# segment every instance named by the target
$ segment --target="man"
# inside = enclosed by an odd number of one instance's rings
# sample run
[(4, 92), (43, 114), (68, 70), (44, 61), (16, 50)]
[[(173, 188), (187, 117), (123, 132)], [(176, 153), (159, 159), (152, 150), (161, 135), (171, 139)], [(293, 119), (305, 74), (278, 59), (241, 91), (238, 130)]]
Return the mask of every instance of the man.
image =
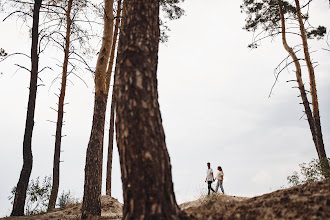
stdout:
[(207, 166), (208, 168), (206, 172), (207, 175), (206, 176), (205, 182), (209, 183), (208, 184), (208, 195), (210, 195), (210, 191), (211, 189), (214, 193), (215, 192), (211, 185), (214, 180), (213, 174), (213, 170), (210, 168), (210, 164), (208, 161)]

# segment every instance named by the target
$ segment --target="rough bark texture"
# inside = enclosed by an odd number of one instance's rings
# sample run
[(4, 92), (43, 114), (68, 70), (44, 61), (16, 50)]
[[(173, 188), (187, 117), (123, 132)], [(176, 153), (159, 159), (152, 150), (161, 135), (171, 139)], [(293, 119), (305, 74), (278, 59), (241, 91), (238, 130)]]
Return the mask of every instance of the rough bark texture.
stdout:
[(322, 132), (319, 112), (318, 101), (316, 86), (314, 68), (311, 61), (308, 46), (306, 34), (302, 18), (299, 1), (295, 0), (297, 12), (297, 14), (300, 30), (304, 51), (305, 59), (307, 66), (309, 74), (310, 84), (311, 95), (312, 99), (313, 113), (313, 117), (315, 125), (315, 129), (317, 146), (318, 156), (320, 161), (325, 161), (325, 163), (322, 163), (324, 167), (322, 167), (328, 171), (324, 172), (326, 178), (330, 178), (329, 173), (330, 175), (330, 168), (329, 164), (327, 160), (327, 156), (325, 151)]
[(104, 25), (103, 37), (95, 72), (95, 94), (94, 111), (91, 134), (86, 154), (85, 176), (84, 191), (82, 210), (82, 219), (93, 219), (101, 215), (101, 203), (100, 199), (101, 195), (102, 175), (103, 143), (104, 133), (105, 113), (106, 109), (108, 92), (106, 90), (106, 74), (107, 66), (110, 54), (113, 32), (113, 0), (105, 0)]
[[(115, 97), (115, 81), (113, 84), (113, 89), (111, 102), (110, 119), (109, 135), (108, 152), (107, 168), (106, 177), (106, 195), (112, 196), (111, 195), (111, 183), (112, 165), (113, 145), (114, 129)], [(118, 34), (119, 30), (120, 20), (122, 5), (121, 0), (118, 0), (117, 12), (116, 16), (116, 20), (113, 37), (113, 41), (111, 51), (109, 63), (107, 74), (107, 91), (109, 91), (110, 82), (111, 74), (113, 68), (114, 58), (115, 53)]]
[(68, 64), (69, 54), (70, 39), (71, 29), (71, 24), (72, 22), (70, 17), (72, 5), (73, 0), (69, 0), (66, 13), (66, 19), (67, 23), (66, 30), (66, 34), (63, 66), (61, 87), (58, 106), (58, 114), (56, 130), (55, 141), (54, 159), (53, 164), (53, 180), (51, 193), (48, 206), (48, 212), (55, 208), (57, 198), (58, 194), (59, 182), (60, 160), (61, 144), (62, 134), (63, 116), (64, 112), (63, 109), (66, 89), (67, 75)]
[(29, 94), (28, 106), (27, 113), (25, 130), (23, 144), (23, 166), (21, 171), (19, 180), (17, 185), (16, 190), (11, 216), (20, 216), (24, 215), (24, 209), (26, 197), (26, 193), (29, 181), (30, 176), (32, 169), (33, 159), (31, 146), (34, 123), (34, 119), (36, 99), (37, 88), (38, 72), (38, 65), (39, 61), (38, 52), (39, 31), (38, 33), (39, 21), (39, 14), (42, 0), (34, 0), (33, 18), (32, 33), (31, 58), (31, 72)]
[(120, 157), (123, 187), (124, 199), (123, 219), (179, 219), (180, 211), (177, 205), (173, 189), (170, 160), (165, 143), (165, 136), (162, 125), (162, 121), (158, 103), (157, 82), (158, 43), (159, 43), (159, 0), (124, 0), (122, 26), (119, 43), (116, 70), (117, 100), (116, 111), (116, 133), (117, 141)]
[(100, 199), (101, 195), (102, 165), (103, 142), (104, 130), (105, 114), (106, 109), (107, 95), (102, 92), (97, 93), (99, 94), (95, 94), (94, 113), (92, 128), (91, 134), (87, 150), (86, 158), (85, 175), (84, 194), (82, 208), (82, 219), (91, 219), (95, 216), (101, 216), (101, 203)]
[(303, 104), (309, 125), (312, 136), (317, 152), (318, 152), (317, 141), (316, 136), (315, 125), (311, 109), (310, 108), (309, 103), (304, 86), (301, 75), (301, 67), (297, 57), (295, 53), (291, 47), (287, 44), (286, 38), (286, 34), (285, 21), (281, 3), (281, 0), (278, 0), (280, 16), (281, 17), (282, 35), (282, 39), (283, 45), (285, 49), (289, 54), (294, 62), (296, 70), (296, 75), (298, 86), (303, 103)]

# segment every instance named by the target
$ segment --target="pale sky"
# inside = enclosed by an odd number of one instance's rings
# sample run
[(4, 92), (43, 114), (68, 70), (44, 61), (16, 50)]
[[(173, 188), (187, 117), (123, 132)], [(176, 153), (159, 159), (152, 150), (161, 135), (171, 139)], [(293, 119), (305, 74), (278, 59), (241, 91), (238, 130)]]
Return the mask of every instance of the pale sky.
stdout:
[[(241, 1), (195, 0), (186, 0), (183, 6), (187, 14), (182, 18), (169, 24), (171, 29), (169, 42), (160, 46), (158, 73), (159, 99), (167, 145), (171, 160), (174, 188), (178, 203), (196, 199), (207, 192), (207, 186), (204, 182), (207, 162), (211, 162), (214, 172), (219, 164), (224, 170), (224, 189), (227, 194), (238, 196), (254, 196), (273, 191), (287, 185), (286, 177), (299, 168), (298, 164), (310, 161), (317, 156), (307, 121), (299, 118), (303, 115), (303, 109), (298, 89), (292, 87), (297, 84), (285, 82), (296, 78), (292, 68), (282, 72), (270, 99), (268, 95), (274, 81), (274, 69), (287, 55), (279, 38), (265, 40), (257, 50), (248, 50), (247, 45), (251, 42), (252, 34), (243, 30), (245, 15), (240, 13)], [(22, 147), (28, 98), (29, 74), (22, 70), (16, 71), (15, 63), (25, 64), (29, 68), (29, 61), (20, 57), (16, 57), (0, 65), (0, 98), (1, 102), (0, 117), (0, 216), (10, 215), (11, 205), (7, 198), (11, 190), (17, 183), (22, 166)], [(80, 76), (89, 84), (88, 89), (82, 82), (71, 76), (74, 85), (69, 83), (66, 99), (70, 104), (65, 107), (65, 124), (63, 131), (66, 136), (62, 142), (61, 167), (60, 192), (69, 190), (77, 197), (82, 199), (83, 191), (85, 158), (91, 127), (93, 108), (93, 79), (90, 73), (86, 72)], [(56, 121), (57, 114), (50, 107), (56, 108), (57, 98), (54, 94), (59, 89), (59, 80), (50, 88), (50, 83), (60, 72), (44, 72), (39, 75), (46, 86), (38, 88), (35, 123), (32, 146), (34, 161), (31, 178), (41, 177), (52, 175), (55, 125), (47, 120)], [(312, 59), (320, 64), (315, 70), (325, 148), (330, 157), (330, 52), (321, 49), (328, 47), (324, 40), (309, 42), (312, 50)], [(0, 23), (2, 33), (0, 37), (1, 47), (6, 49), (8, 53), (19, 52), (29, 53), (30, 41), (20, 23), (14, 19)], [(321, 24), (330, 28), (328, 1), (312, 1), (310, 12), (311, 24)], [(122, 201), (121, 177), (118, 154), (115, 146), (114, 154), (112, 196)], [(54, 61), (53, 56), (62, 61), (63, 54), (55, 52), (40, 59), (40, 65), (45, 66)], [(306, 68), (303, 72), (306, 86), (308, 78)], [(106, 131), (105, 142), (109, 139)], [(109, 114), (106, 125), (108, 131)], [(293, 45), (301, 43), (291, 41)], [(105, 144), (104, 153), (108, 152)], [(2, 12), (0, 19), (5, 18)], [(104, 173), (106, 165), (104, 158)]]

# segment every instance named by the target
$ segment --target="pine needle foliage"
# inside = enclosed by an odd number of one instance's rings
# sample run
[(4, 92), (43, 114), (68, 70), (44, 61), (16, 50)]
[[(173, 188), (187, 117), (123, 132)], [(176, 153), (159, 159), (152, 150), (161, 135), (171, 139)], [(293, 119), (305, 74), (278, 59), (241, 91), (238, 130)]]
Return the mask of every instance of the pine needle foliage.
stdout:
[[(259, 42), (266, 37), (270, 37), (274, 38), (281, 33), (281, 21), (280, 14), (278, 8), (278, 0), (243, 0), (243, 4), (240, 6), (241, 12), (247, 15), (243, 29), (249, 32), (252, 32), (256, 34), (252, 43), (247, 46), (252, 49), (257, 48)], [(297, 28), (297, 24), (294, 24), (297, 19), (297, 12), (296, 7), (286, 0), (281, 1), (283, 13), (286, 20), (290, 22), (293, 25), (287, 28), (287, 33), (290, 34), (300, 35)], [(323, 26), (314, 27), (309, 25), (307, 21), (309, 18), (308, 10), (302, 17), (306, 25), (306, 31), (307, 37), (311, 39), (314, 38), (320, 39), (324, 37), (326, 33), (326, 28)]]

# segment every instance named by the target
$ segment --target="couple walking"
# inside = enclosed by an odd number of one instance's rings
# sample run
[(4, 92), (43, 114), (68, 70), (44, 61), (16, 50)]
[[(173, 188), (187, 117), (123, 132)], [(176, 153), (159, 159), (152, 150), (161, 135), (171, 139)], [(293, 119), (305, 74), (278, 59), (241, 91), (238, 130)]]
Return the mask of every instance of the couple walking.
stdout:
[[(206, 177), (205, 182), (209, 183), (208, 184), (208, 195), (210, 195), (210, 190), (214, 191), (212, 192), (217, 192), (220, 185), (220, 187), (222, 192), (224, 195), (223, 182), (223, 177), (224, 175), (221, 166), (218, 166), (218, 172), (215, 178), (214, 179), (213, 172), (213, 171), (210, 166), (210, 164), (208, 161), (207, 166), (208, 168), (206, 172)], [(217, 181), (216, 189), (214, 190), (211, 185), (216, 179)]]

